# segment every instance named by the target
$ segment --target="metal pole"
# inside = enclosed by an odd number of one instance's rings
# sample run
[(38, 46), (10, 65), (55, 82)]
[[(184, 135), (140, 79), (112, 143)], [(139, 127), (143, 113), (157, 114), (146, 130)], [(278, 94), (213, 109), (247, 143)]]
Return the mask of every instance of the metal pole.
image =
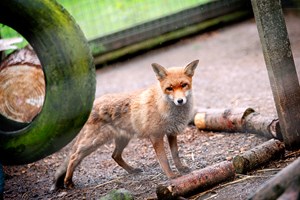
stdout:
[(289, 40), (282, 10), (280, 0), (252, 0), (252, 5), (259, 34), (270, 82), (275, 102), (280, 124), (281, 129), (284, 141), (288, 149), (296, 149), (300, 148), (300, 88)]

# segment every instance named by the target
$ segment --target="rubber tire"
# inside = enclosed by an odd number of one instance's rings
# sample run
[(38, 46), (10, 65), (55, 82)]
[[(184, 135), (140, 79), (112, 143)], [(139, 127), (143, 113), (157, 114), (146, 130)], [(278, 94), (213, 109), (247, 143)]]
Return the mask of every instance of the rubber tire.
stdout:
[(77, 134), (83, 126), (87, 119), (91, 110), (94, 99), (96, 82), (95, 77), (95, 69), (90, 51), (85, 38), (82, 32), (73, 19), (62, 6), (52, 0), (36, 0), (32, 1), (16, 0), (0, 0), (0, 23), (4, 24), (11, 27), (17, 31), (31, 44), (38, 56), (42, 64), (46, 83), (46, 93), (43, 107), (41, 111), (31, 123), (23, 128), (10, 131), (5, 131), (0, 128), (0, 162), (5, 165), (25, 164), (39, 160), (59, 150), (71, 141)]

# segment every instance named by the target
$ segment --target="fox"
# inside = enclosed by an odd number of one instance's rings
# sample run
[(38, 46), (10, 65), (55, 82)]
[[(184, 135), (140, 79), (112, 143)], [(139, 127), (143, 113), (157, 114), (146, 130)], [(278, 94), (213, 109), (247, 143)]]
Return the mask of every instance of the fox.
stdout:
[[(156, 63), (151, 64), (158, 82), (146, 89), (128, 93), (112, 94), (106, 94), (95, 99), (92, 110), (87, 121), (77, 136), (68, 156), (65, 160), (58, 168), (54, 176), (53, 183), (50, 190), (55, 190), (59, 188), (73, 188), (74, 184), (72, 180), (73, 173), (75, 169), (81, 162), (84, 158), (109, 141), (114, 140), (115, 146), (112, 157), (118, 164), (129, 173), (140, 173), (143, 169), (131, 167), (122, 157), (122, 152), (132, 138), (145, 138), (150, 140), (161, 168), (165, 175), (170, 179), (177, 177), (182, 173), (188, 173), (191, 169), (182, 163), (179, 156), (177, 140), (177, 135), (184, 131), (193, 116), (193, 108), (194, 102), (192, 93), (192, 79), (199, 60), (195, 60), (184, 67), (176, 67), (166, 68)], [(176, 173), (171, 170), (164, 146), (164, 138), (166, 135), (174, 163), (180, 174)]]

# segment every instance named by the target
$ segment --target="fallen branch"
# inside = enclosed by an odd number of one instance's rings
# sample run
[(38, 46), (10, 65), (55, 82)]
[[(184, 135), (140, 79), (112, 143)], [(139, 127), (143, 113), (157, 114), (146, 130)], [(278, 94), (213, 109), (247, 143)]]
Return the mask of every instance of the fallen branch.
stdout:
[[(297, 197), (298, 194), (298, 199), (299, 199), (300, 177), (300, 158), (299, 158), (293, 162), (285, 168), (279, 172), (276, 176), (271, 179), (266, 183), (249, 199), (254, 200), (258, 200), (262, 199), (266, 200), (270, 199), (275, 199), (279, 197), (283, 199), (284, 198), (290, 195), (293, 195), (293, 197)], [(296, 188), (293, 186), (297, 186)]]
[(172, 180), (165, 184), (158, 185), (156, 192), (158, 199), (174, 199), (180, 196), (185, 196), (192, 193), (196, 191), (203, 190), (212, 187), (217, 184), (226, 181), (233, 180), (235, 176), (235, 171), (232, 163), (228, 161), (226, 161), (207, 167), (203, 169), (191, 172), (191, 173)]
[(202, 130), (214, 131), (237, 132), (248, 132), (255, 133), (270, 139), (274, 138), (282, 140), (282, 137), (279, 124), (279, 120), (264, 116), (261, 115), (251, 108), (237, 108), (233, 109), (210, 109), (198, 110), (194, 118), (194, 123), (196, 127)]
[(275, 159), (279, 158), (283, 156), (285, 151), (285, 147), (283, 143), (278, 140), (272, 139), (252, 149), (247, 151), (240, 155), (235, 156), (233, 159), (233, 165), (237, 173), (245, 173), (269, 161)]

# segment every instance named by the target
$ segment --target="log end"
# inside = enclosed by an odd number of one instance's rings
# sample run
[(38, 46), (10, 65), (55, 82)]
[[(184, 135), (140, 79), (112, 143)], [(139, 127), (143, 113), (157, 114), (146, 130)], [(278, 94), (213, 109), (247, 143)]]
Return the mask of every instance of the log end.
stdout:
[(157, 199), (163, 199), (170, 200), (175, 199), (175, 196), (173, 196), (172, 188), (173, 189), (171, 186), (168, 186), (160, 184), (161, 185), (158, 185), (156, 189)]
[(198, 129), (202, 130), (206, 128), (205, 117), (206, 119), (206, 113), (197, 113), (194, 118), (194, 123), (195, 125)]
[(233, 165), (237, 174), (243, 174), (247, 172), (248, 170), (247, 166), (249, 166), (249, 161), (241, 156), (239, 155), (238, 155), (234, 157), (232, 163), (233, 161)]

